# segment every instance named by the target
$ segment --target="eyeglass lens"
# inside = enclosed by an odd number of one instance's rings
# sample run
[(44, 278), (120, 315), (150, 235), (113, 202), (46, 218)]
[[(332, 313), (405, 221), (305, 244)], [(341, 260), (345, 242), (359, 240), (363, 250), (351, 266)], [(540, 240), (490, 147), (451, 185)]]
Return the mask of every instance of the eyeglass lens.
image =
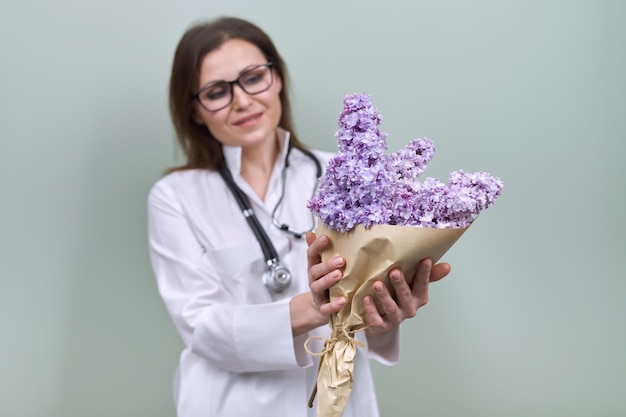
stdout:
[(226, 107), (232, 102), (234, 84), (239, 85), (243, 91), (250, 95), (258, 94), (265, 91), (271, 87), (273, 80), (271, 64), (267, 63), (253, 68), (241, 74), (238, 79), (230, 82), (222, 81), (207, 87), (198, 92), (197, 97), (203, 107), (208, 111), (216, 111)]

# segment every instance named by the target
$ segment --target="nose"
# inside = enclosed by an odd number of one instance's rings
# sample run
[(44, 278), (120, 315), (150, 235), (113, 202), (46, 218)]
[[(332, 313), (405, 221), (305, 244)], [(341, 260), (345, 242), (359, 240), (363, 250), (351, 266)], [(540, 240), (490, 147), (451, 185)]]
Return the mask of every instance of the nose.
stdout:
[(232, 99), (234, 109), (245, 109), (250, 104), (251, 100), (250, 95), (245, 92), (239, 84), (234, 84), (232, 88), (233, 100)]

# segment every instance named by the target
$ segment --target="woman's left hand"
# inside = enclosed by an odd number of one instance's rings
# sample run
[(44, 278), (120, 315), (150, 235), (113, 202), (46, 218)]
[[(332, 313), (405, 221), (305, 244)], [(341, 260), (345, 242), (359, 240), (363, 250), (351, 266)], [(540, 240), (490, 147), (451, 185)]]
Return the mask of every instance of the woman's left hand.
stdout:
[(390, 271), (389, 277), (395, 291), (396, 298), (394, 299), (382, 281), (376, 281), (373, 285), (375, 295), (382, 306), (384, 312), (380, 314), (371, 296), (364, 297), (364, 307), (366, 314), (366, 320), (369, 326), (365, 331), (368, 336), (380, 335), (388, 332), (401, 324), (405, 319), (415, 317), (419, 308), (423, 307), (428, 301), (428, 294), (429, 284), (445, 277), (451, 271), (451, 266), (447, 263), (440, 263), (433, 266), (431, 260), (427, 258), (418, 263), (418, 268), (411, 285), (408, 285), (402, 272), (398, 268)]

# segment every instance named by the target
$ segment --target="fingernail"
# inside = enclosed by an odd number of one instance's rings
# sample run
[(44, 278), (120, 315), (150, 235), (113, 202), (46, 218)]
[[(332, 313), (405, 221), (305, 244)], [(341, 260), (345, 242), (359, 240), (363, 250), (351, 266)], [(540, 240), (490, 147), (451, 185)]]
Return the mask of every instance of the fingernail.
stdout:
[(347, 301), (345, 297), (342, 297), (337, 301), (339, 305), (345, 305)]
[(365, 297), (364, 300), (363, 299), (365, 305), (370, 306), (372, 305), (372, 301), (371, 298), (367, 297)]
[(339, 266), (343, 265), (344, 261), (342, 257), (338, 257), (334, 259), (334, 265)]
[(379, 282), (374, 285), (375, 292), (382, 293), (383, 291), (383, 285)]

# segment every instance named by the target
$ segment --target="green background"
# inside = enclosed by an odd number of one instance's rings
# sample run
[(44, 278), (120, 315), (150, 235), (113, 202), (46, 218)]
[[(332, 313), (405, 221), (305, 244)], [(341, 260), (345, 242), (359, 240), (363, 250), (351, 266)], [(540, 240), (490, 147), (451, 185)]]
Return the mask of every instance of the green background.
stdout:
[(577, 417), (626, 416), (626, 281), (623, 159), (626, 151), (626, 1), (374, 1), (292, 1), (36, 0), (26, 2), (2, 1), (0, 13), (0, 415), (56, 417), (173, 416), (171, 381), (181, 344), (159, 298), (149, 264), (146, 239), (146, 195), (163, 170), (179, 161), (167, 112), (167, 82), (174, 49), (185, 28), (195, 20), (229, 13), (254, 20), (272, 36), (292, 71), (297, 128), (305, 143), (331, 151), (336, 148), (334, 133), (344, 94), (368, 92), (383, 116), (391, 151), (398, 149), (412, 138), (426, 136), (434, 140), (438, 151), (426, 174), (444, 179), (451, 170), (487, 171), (504, 179), (504, 193), (444, 257), (454, 268), (450, 276), (432, 287), (430, 304), (403, 327), (401, 363), (394, 367), (374, 366), (383, 416)]

